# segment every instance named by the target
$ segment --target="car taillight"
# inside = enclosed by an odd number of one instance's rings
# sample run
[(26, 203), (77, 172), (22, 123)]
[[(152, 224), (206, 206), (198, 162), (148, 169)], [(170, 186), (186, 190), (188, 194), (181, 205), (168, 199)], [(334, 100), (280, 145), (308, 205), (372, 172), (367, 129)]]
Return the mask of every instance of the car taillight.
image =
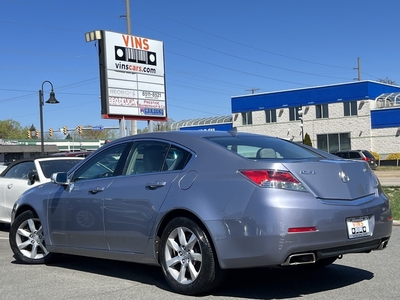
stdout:
[(285, 171), (269, 170), (239, 170), (239, 172), (254, 183), (260, 186), (265, 187), (282, 189), (286, 189), (302, 191), (306, 190), (302, 184), (289, 172)]
[(363, 157), (362, 160), (369, 162), (370, 160), (371, 159), (367, 157)]

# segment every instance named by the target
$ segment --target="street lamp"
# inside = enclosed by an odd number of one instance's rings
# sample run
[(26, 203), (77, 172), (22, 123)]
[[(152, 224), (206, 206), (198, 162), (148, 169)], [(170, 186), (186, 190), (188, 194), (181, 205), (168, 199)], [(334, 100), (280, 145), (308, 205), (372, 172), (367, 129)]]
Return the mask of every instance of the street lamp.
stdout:
[(44, 94), (43, 87), (45, 83), (49, 83), (51, 85), (51, 89), (50, 96), (46, 103), (53, 104), (57, 104), (60, 102), (55, 98), (55, 94), (53, 90), (53, 86), (51, 82), (49, 81), (44, 81), (41, 86), (41, 90), (39, 90), (39, 97), (40, 117), (40, 130), (41, 150), (41, 155), (44, 155), (44, 138), (43, 119), (43, 109), (44, 101), (43, 96)]

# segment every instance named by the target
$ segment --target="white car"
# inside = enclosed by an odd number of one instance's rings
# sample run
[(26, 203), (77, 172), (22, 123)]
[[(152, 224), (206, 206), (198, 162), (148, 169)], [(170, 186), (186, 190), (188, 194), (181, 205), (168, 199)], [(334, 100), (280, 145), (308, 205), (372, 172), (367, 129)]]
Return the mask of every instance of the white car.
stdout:
[(79, 162), (85, 158), (81, 157), (47, 157), (45, 158), (31, 158), (20, 160), (9, 165), (6, 170), (4, 170), (0, 177), (0, 228), (11, 222), (11, 211), (15, 202), (22, 193), (34, 186), (48, 182), (50, 182), (51, 175), (56, 172), (66, 172)]
[(7, 165), (5, 164), (0, 164), (0, 175), (7, 167)]

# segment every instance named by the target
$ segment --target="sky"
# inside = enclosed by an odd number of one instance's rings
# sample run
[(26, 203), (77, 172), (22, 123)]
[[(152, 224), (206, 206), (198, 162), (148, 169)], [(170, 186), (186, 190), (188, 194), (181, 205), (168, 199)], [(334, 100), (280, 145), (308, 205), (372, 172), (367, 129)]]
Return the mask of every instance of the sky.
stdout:
[[(164, 45), (167, 116), (173, 121), (231, 115), (231, 97), (255, 93), (261, 93), (351, 82), (358, 80), (359, 70), (361, 80), (376, 80), (388, 78), (400, 84), (399, 23), (400, 0), (338, 0), (332, 1), (310, 0), (204, 0), (200, 1), (176, 0), (148, 0), (144, 1), (130, 0), (131, 35), (162, 41)], [(71, 0), (65, 1), (43, 0), (0, 0), (0, 120), (13, 120), (19, 122), (22, 127), (39, 126), (39, 90), (44, 89), (44, 101), (48, 99), (52, 83), (59, 105), (43, 105), (44, 131), (63, 127), (92, 126), (117, 127), (119, 120), (101, 119), (100, 106), (99, 57), (95, 42), (85, 42), (85, 33), (95, 30), (102, 30), (127, 33), (126, 4), (125, 0)], [(147, 121), (137, 121), (138, 128), (147, 127)]]

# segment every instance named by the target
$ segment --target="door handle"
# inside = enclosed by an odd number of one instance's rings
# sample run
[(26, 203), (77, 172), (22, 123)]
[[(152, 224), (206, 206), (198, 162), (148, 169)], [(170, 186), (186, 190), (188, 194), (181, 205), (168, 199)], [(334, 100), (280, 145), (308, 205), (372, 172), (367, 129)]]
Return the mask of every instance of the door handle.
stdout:
[(105, 187), (97, 187), (94, 189), (89, 189), (89, 193), (94, 194), (96, 194), (105, 190)]
[(166, 185), (166, 182), (161, 182), (157, 181), (155, 182), (151, 182), (146, 184), (146, 188), (153, 190), (158, 188), (163, 187)]
[(7, 185), (7, 188), (10, 189), (13, 187), (13, 184), (11, 183)]

